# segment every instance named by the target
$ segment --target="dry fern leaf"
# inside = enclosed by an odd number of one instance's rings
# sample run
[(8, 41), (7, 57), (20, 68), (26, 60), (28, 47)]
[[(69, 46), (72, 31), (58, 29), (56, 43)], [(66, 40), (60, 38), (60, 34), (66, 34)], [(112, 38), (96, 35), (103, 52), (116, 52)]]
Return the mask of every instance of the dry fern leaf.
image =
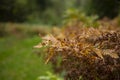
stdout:
[(101, 50), (100, 49), (94, 48), (93, 50), (97, 55), (99, 57), (103, 59), (103, 55)]
[[(60, 42), (53, 35), (50, 34), (45, 36), (45, 37), (42, 38), (43, 42), (38, 44), (38, 45), (34, 46), (35, 48), (40, 48), (45, 46), (48, 46), (49, 44), (50, 46), (56, 46)], [(51, 45), (50, 45), (51, 44)]]
[(43, 46), (40, 42), (38, 45), (34, 46), (34, 48), (42, 48)]
[(57, 40), (53, 35), (49, 34), (50, 35), (46, 35), (46, 36), (42, 38), (44, 40), (56, 42)]
[(119, 58), (118, 54), (116, 53), (112, 50), (103, 50), (103, 54), (106, 55), (108, 55), (113, 58)]

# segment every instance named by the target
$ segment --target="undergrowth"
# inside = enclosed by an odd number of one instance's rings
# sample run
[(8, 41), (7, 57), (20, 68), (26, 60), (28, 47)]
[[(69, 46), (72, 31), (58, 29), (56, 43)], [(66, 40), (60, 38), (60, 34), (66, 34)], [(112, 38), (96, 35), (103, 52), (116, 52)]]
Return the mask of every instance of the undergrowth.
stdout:
[(53, 63), (54, 68), (55, 72), (61, 73), (60, 72), (65, 70), (66, 72), (66, 74), (64, 80), (88, 80), (119, 80), (120, 78), (120, 29), (112, 20), (113, 24), (113, 25), (109, 24), (109, 21), (103, 22), (105, 24), (102, 24), (102, 21), (98, 21), (99, 25), (95, 28), (91, 27), (85, 27), (84, 22), (78, 21), (77, 22), (73, 22), (70, 24), (65, 24), (65, 28), (64, 26), (63, 29), (56, 28), (54, 34), (50, 34), (42, 38), (43, 39), (42, 43), (41, 43), (34, 47), (38, 48), (45, 47), (46, 47), (46, 53), (47, 51), (46, 57), (47, 55), (46, 63), (50, 62), (49, 61)]

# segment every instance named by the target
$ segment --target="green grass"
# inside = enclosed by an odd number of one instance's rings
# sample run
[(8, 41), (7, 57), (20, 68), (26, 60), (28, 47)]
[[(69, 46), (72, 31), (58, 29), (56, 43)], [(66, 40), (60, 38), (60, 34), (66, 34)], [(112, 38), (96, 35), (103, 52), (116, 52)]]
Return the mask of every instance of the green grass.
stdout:
[(13, 36), (9, 37), (11, 36), (8, 37), (0, 38), (0, 80), (37, 80), (38, 77), (42, 75), (45, 75), (46, 71), (51, 71), (51, 67), (50, 64), (45, 65), (44, 62), (43, 58), (39, 56), (36, 54), (35, 53), (39, 50), (34, 49), (33, 46), (34, 46), (40, 42), (40, 38), (36, 36), (32, 37), (22, 38), (24, 39), (20, 38), (12, 37)]

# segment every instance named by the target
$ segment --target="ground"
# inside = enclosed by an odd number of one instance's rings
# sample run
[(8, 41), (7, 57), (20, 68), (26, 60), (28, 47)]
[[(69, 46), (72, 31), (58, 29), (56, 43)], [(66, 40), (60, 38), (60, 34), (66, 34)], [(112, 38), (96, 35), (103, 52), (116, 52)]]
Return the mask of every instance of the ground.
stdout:
[(10, 35), (12, 36), (2, 37), (0, 39), (0, 80), (37, 80), (38, 77), (42, 75), (45, 75), (47, 71), (51, 71), (51, 69), (50, 64), (44, 64), (44, 59), (43, 61), (42, 57), (37, 54), (38, 52), (38, 50), (34, 49), (33, 46), (34, 46), (40, 42), (41, 41), (39, 36), (37, 35), (33, 36), (33, 35), (29, 37), (28, 36), (26, 37), (17, 37), (14, 35), (15, 36)]

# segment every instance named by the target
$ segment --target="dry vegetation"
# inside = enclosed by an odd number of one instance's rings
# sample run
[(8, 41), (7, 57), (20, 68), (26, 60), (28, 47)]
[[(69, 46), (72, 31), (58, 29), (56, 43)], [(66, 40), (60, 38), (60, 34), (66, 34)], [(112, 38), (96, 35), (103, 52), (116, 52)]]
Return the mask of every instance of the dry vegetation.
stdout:
[(45, 36), (46, 34), (50, 33), (51, 30), (50, 27), (43, 25), (41, 25), (37, 24), (39, 25), (35, 24), (26, 24), (28, 23), (24, 24), (26, 23), (21, 24), (15, 23), (0, 23), (0, 37), (10, 36), (23, 37), (21, 38), (29, 36), (34, 36), (40, 34), (41, 36)]
[[(111, 21), (104, 19), (105, 20), (98, 21), (99, 25), (100, 26), (96, 28), (90, 27), (86, 27), (80, 22), (76, 22), (69, 25), (70, 24), (66, 24), (65, 27), (62, 28), (64, 29), (54, 28), (53, 32), (54, 30), (53, 34), (50, 34), (44, 37), (43, 38), (43, 42), (34, 47), (38, 48), (45, 47), (47, 48), (47, 58), (46, 63), (50, 61), (54, 64), (55, 65), (53, 65), (56, 72), (60, 72), (64, 70), (66, 71), (65, 80), (108, 80), (119, 80), (120, 78), (120, 29), (117, 22), (118, 19)], [(59, 66), (57, 65), (58, 63), (59, 61)], [(60, 60), (57, 59), (59, 58)]]

